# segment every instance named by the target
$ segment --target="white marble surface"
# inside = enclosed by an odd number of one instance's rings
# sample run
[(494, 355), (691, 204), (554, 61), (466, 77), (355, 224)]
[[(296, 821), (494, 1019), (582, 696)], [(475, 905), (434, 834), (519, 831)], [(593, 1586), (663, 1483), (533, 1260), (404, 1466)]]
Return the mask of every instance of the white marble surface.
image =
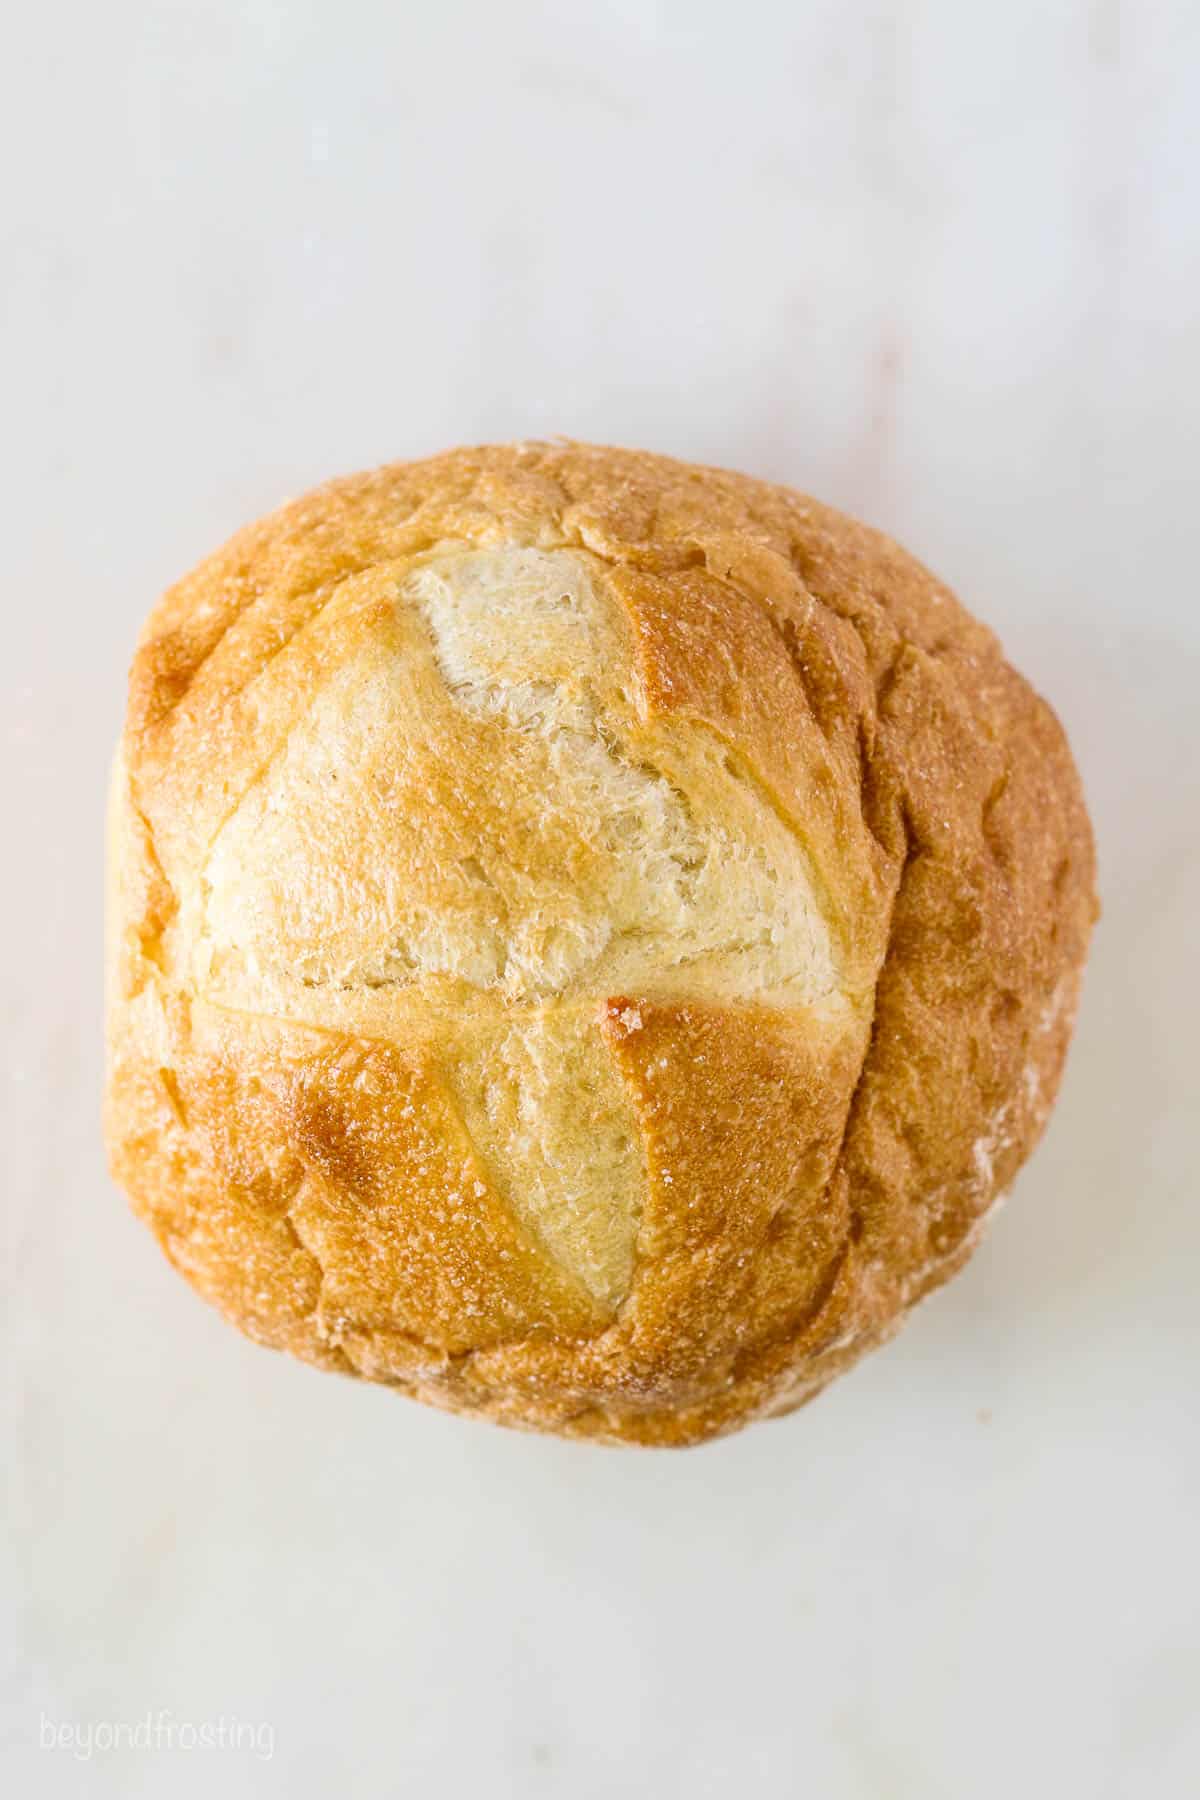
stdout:
[[(805, 1795), (817, 1800), (1007, 1800), (1011, 1794), (1177, 1799), (1200, 1792), (1196, 1165), (1198, 525), (1198, 13), (1189, 0), (763, 4), (164, 4), (74, 3), (9, 18), (0, 117), (4, 146), (5, 820), (5, 1177), (6, 1673), (3, 1754), (14, 1795), (646, 1795)], [(328, 473), (455, 442), (557, 432), (651, 446), (792, 481), (888, 526), (955, 583), (1062, 711), (1087, 777), (1098, 825), (1106, 909), (1066, 1087), (1050, 1136), (969, 1272), (884, 1352), (803, 1415), (687, 1456), (625, 1455), (506, 1435), (311, 1373), (242, 1343), (176, 1281), (107, 1183), (98, 1140), (101, 790), (134, 629), (156, 591), (242, 520)], [(39, 1750), (45, 1727), (131, 1724), (166, 1708), (175, 1722), (264, 1721), (275, 1753)]]

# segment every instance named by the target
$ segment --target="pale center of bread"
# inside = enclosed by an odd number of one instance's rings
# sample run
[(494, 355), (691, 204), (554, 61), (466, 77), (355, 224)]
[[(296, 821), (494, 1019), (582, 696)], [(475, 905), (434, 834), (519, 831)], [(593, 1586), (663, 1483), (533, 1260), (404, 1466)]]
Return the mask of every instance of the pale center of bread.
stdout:
[(833, 1005), (839, 1000), (834, 954), (803, 847), (714, 735), (697, 722), (647, 717), (630, 629), (593, 558), (572, 551), (504, 547), (439, 550), (398, 575), (392, 606), (319, 687), (283, 749), (217, 835), (202, 877), (204, 987), (258, 991), (262, 1007), (336, 1024), (369, 990), (402, 1032), (438, 1038), (467, 1126), (517, 1208), (596, 1295), (614, 1300), (627, 1282), (641, 1181), (636, 1130), (597, 1025), (599, 1002), (618, 995)]

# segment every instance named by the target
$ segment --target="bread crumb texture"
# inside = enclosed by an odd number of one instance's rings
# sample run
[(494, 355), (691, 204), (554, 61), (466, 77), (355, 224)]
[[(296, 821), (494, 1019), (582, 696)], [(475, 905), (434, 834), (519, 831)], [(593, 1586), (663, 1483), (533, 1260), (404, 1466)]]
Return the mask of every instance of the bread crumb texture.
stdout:
[(175, 1265), (248, 1335), (321, 1365), (507, 1423), (617, 1442), (686, 1445), (796, 1407), (897, 1326), (910, 1305), (956, 1270), (1041, 1131), (1059, 1080), (1095, 907), (1092, 841), (1076, 774), (1057, 720), (947, 590), (888, 539), (785, 488), (648, 455), (570, 444), (525, 444), (453, 453), (331, 483), (243, 532), (160, 600), (138, 644), (111, 802), (107, 1131), (113, 1171)]

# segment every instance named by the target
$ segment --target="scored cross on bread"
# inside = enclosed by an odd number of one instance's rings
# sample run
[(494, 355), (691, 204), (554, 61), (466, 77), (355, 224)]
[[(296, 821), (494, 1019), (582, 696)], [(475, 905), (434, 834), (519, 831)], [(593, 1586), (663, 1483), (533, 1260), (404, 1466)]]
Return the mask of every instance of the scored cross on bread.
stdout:
[(785, 489), (644, 455), (568, 444), (470, 450), (334, 483), (244, 532), (161, 601), (140, 643), (114, 785), (109, 1134), (115, 1173), (183, 1273), (253, 1336), (321, 1363), (511, 1422), (620, 1441), (688, 1443), (799, 1403), (896, 1326), (910, 1304), (956, 1269), (1045, 1122), (1065, 1052), (1094, 905), (1091, 839), (1070, 756), (1054, 717), (943, 586), (881, 536)]

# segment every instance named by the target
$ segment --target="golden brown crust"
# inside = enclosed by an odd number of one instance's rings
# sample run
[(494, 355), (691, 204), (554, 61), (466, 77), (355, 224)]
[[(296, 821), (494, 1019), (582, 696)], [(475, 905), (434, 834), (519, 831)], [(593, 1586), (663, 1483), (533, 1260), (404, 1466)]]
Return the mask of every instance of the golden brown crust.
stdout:
[[(1008, 1186), (1046, 1122), (1066, 1052), (1095, 905), (1092, 838), (1076, 774), (1058, 721), (945, 588), (883, 536), (789, 490), (648, 455), (567, 443), (466, 450), (333, 483), (242, 532), (159, 602), (138, 646), (114, 798), (108, 1135), (114, 1173), (188, 1279), (253, 1336), (321, 1364), (514, 1424), (615, 1441), (688, 1444), (798, 1405), (898, 1325), (908, 1307), (962, 1263), (995, 1196)], [(593, 570), (621, 620), (639, 707), (620, 743), (621, 782), (681, 783), (702, 761), (717, 810), (745, 801), (800, 846), (838, 972), (838, 992), (707, 988), (699, 956), (695, 990), (562, 987), (523, 1015), (602, 1047), (614, 1089), (588, 1130), (629, 1119), (638, 1187), (630, 1282), (615, 1304), (513, 1190), (503, 1159), (473, 1139), (456, 1070), (482, 1000), (469, 986), (277, 981), (250, 956), (227, 992), (188, 962), (195, 912), (217, 836), (265, 789), (335, 671), (360, 658), (364, 685), (399, 657), (393, 597), (419, 560), (447, 545), (568, 551)], [(455, 780), (437, 804), (471, 823), (479, 803)], [(475, 746), (492, 727), (468, 718), (455, 727)]]

